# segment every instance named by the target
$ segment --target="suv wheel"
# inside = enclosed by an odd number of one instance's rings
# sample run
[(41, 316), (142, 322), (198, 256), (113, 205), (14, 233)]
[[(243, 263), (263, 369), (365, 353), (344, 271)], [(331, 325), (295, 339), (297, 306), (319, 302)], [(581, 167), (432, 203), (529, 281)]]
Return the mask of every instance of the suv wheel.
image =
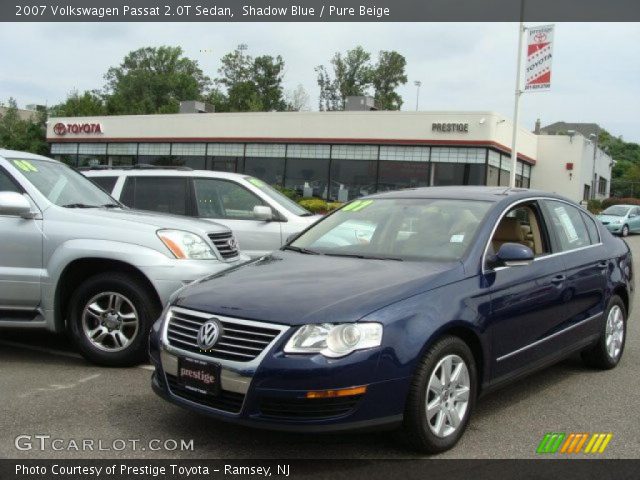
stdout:
[(622, 356), (624, 350), (626, 333), (626, 310), (622, 299), (617, 295), (612, 297), (604, 314), (604, 321), (598, 343), (590, 349), (582, 353), (582, 358), (588, 366), (601, 369), (612, 369), (618, 364)]
[(121, 367), (134, 365), (146, 360), (146, 340), (149, 329), (159, 312), (154, 300), (147, 288), (128, 276), (120, 273), (105, 273), (89, 278), (78, 287), (71, 297), (68, 316), (69, 330), (75, 343), (85, 358), (100, 365)]
[(407, 401), (403, 423), (402, 432), (404, 437), (414, 449), (427, 453), (438, 453), (452, 448), (462, 436), (468, 423), (475, 400), (477, 388), (477, 376), (474, 358), (468, 346), (458, 337), (446, 336), (433, 345), (421, 360), (414, 377)]

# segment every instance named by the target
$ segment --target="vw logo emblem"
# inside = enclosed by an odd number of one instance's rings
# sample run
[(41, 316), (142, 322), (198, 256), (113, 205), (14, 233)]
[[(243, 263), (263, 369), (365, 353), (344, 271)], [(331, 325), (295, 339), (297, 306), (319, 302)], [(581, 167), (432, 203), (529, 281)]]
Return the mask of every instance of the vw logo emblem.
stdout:
[(202, 350), (210, 350), (215, 344), (219, 338), (222, 332), (222, 327), (218, 320), (212, 319), (204, 323), (201, 327), (198, 333), (197, 337), (197, 341), (198, 347)]
[(227, 241), (227, 245), (231, 250), (235, 250), (237, 247), (237, 241), (236, 239), (232, 237)]

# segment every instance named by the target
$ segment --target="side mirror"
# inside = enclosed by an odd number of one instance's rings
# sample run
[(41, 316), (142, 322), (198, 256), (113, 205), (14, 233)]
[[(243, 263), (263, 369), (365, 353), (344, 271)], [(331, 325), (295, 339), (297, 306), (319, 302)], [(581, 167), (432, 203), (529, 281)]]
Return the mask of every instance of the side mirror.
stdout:
[(10, 192), (6, 191), (4, 192), (0, 192), (0, 215), (19, 216), (25, 218), (32, 218), (31, 205), (27, 198), (21, 194), (16, 192)]
[(253, 208), (253, 215), (256, 220), (265, 221), (269, 221), (273, 220), (273, 212), (271, 208), (267, 206), (258, 205)]
[(516, 243), (505, 243), (501, 245), (495, 258), (496, 262), (496, 266), (504, 266), (508, 267), (521, 266), (526, 266), (531, 264), (534, 258), (534, 252), (527, 246)]
[(632, 213), (630, 215), (629, 213), (629, 218), (635, 218), (637, 215), (638, 214)]

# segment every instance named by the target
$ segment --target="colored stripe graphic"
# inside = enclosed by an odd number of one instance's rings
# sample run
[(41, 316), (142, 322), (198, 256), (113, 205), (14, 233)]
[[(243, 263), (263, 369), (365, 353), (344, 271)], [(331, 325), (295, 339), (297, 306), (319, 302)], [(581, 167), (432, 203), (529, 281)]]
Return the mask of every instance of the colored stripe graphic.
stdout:
[(613, 436), (613, 433), (577, 433), (573, 432), (568, 434), (557, 432), (550, 432), (545, 434), (542, 440), (536, 449), (536, 453), (541, 454), (553, 454), (557, 453), (564, 454), (577, 454), (581, 452), (588, 454), (600, 454), (605, 451)]

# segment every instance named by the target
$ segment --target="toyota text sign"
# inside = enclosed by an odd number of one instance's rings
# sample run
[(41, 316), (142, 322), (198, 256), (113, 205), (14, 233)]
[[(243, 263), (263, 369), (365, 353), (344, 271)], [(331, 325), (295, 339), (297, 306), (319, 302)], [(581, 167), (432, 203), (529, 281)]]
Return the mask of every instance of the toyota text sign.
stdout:
[(528, 29), (527, 56), (525, 78), (525, 91), (546, 90), (550, 88), (551, 84), (553, 38), (554, 30), (554, 25), (544, 25), (546, 26), (532, 27)]

